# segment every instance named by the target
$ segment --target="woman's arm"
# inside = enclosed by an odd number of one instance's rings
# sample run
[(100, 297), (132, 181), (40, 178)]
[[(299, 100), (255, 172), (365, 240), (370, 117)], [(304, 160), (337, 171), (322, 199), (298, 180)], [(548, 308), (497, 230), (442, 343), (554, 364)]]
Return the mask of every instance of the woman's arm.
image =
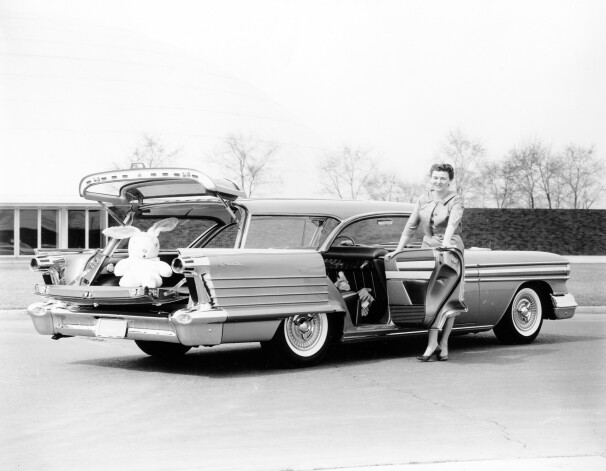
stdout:
[(444, 236), (442, 243), (442, 247), (453, 247), (456, 245), (452, 243), (452, 238), (454, 234), (455, 230), (455, 226), (448, 224), (448, 225), (445, 231)]
[(462, 202), (462, 198), (460, 196), (456, 196), (450, 209), (449, 214), (448, 224), (444, 234), (443, 242), (441, 247), (451, 247), (456, 245), (452, 243), (452, 238), (457, 228), (461, 222), (464, 210)]
[(412, 213), (407, 222), (401, 236), (398, 244), (395, 250), (386, 255), (385, 258), (387, 260), (393, 256), (396, 252), (400, 252), (409, 241), (414, 235), (419, 225), (420, 221), (419, 210), (420, 212), (420, 200), (418, 200), (414, 208)]
[(414, 235), (419, 225), (420, 221), (420, 201), (417, 201), (412, 213), (407, 222), (403, 231), (399, 242), (397, 247), (395, 251), (401, 251)]

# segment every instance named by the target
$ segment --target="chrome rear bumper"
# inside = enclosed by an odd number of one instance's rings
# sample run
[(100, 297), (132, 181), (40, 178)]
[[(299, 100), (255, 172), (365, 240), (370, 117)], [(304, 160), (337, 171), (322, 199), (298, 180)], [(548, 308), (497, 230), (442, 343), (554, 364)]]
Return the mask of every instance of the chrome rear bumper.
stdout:
[(123, 319), (126, 323), (125, 335), (116, 338), (169, 342), (192, 346), (220, 344), (223, 336), (223, 324), (227, 318), (226, 312), (220, 310), (212, 309), (208, 306), (197, 306), (193, 308), (181, 309), (165, 317), (152, 317), (133, 315), (117, 312), (108, 312), (98, 313), (68, 308), (65, 304), (51, 301), (35, 303), (29, 306), (27, 310), (38, 333), (45, 335), (60, 334), (66, 336), (108, 337), (99, 331), (99, 319)]

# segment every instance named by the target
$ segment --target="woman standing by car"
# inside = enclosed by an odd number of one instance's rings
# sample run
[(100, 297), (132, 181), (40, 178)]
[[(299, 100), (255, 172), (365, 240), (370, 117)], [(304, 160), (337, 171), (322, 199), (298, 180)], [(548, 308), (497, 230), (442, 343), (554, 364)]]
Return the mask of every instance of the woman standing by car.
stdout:
[[(424, 234), (422, 248), (455, 247), (463, 253), (464, 247), (460, 234), (463, 205), (462, 200), (455, 190), (450, 188), (454, 175), (454, 168), (448, 164), (433, 164), (430, 170), (430, 189), (419, 198), (413, 211), (404, 229), (396, 250), (387, 255), (386, 259), (393, 257), (395, 253), (402, 251), (412, 238), (420, 225)], [(422, 356), (416, 357), (421, 361), (429, 361), (435, 354), (440, 361), (448, 361), (448, 339), (454, 323), (454, 316), (459, 313), (455, 312), (450, 314), (437, 316), (430, 328), (427, 348)], [(438, 344), (438, 334), (442, 329), (442, 335)]]

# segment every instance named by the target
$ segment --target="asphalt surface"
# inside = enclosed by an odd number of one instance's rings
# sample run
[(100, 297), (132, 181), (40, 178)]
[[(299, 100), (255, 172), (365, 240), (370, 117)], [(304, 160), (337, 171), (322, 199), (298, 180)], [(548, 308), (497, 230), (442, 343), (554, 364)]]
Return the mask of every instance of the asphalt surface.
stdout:
[(316, 470), (334, 469), (355, 471), (522, 469), (606, 469), (606, 310), (599, 308), (575, 315), (571, 320), (545, 322), (540, 337), (530, 346), (504, 346), (490, 333), (452, 338), (449, 362), (420, 363), (414, 358), (424, 347), (424, 340), (404, 339), (344, 346), (320, 367), (300, 370), (270, 369), (257, 344), (194, 349), (179, 364), (163, 363), (146, 356), (130, 341), (74, 338), (55, 341), (37, 334), (23, 311), (0, 311), (0, 470), (82, 469)]

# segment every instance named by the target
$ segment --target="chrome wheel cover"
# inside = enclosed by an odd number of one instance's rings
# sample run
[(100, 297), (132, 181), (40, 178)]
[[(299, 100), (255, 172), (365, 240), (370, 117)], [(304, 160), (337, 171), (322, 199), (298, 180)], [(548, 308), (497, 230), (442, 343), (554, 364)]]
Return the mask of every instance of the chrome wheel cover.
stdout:
[(325, 344), (328, 330), (328, 320), (326, 314), (308, 314), (306, 315), (299, 315), (286, 319), (284, 325), (284, 330), (286, 343), (290, 349), (297, 355), (303, 357), (309, 357), (320, 351)]
[(512, 306), (512, 318), (515, 329), (523, 336), (529, 336), (535, 333), (540, 324), (542, 316), (542, 311), (540, 299), (534, 290), (526, 288), (518, 292), (515, 297)]

